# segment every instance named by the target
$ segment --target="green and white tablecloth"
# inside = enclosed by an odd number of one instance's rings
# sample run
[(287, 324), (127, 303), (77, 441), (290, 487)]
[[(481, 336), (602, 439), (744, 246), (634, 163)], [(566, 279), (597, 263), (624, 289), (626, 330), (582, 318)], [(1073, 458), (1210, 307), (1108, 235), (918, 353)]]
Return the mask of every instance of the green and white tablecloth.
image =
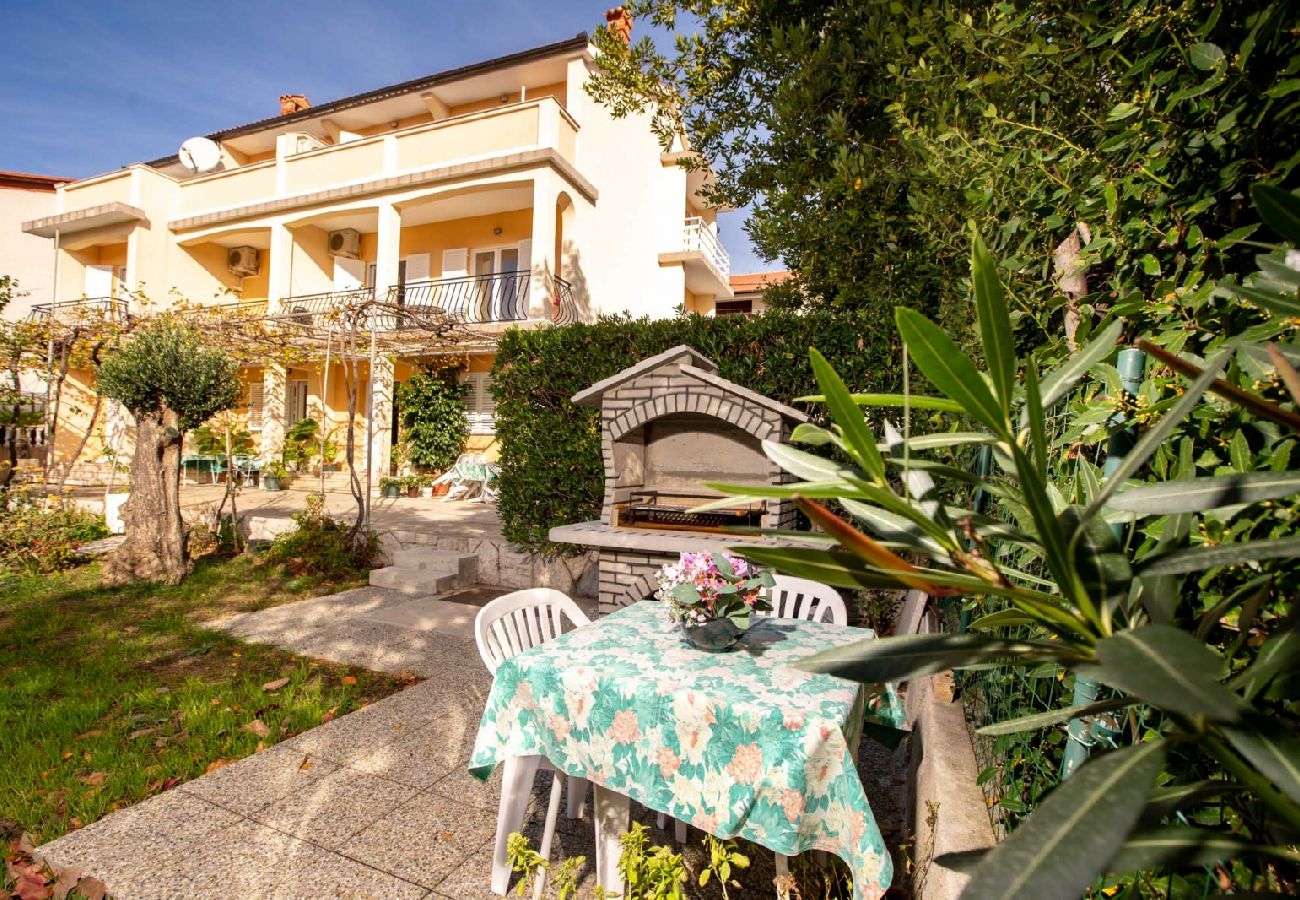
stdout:
[(863, 687), (847, 680), (795, 670), (788, 664), (819, 651), (874, 636), (872, 631), (790, 619), (760, 619), (735, 652), (707, 653), (688, 645), (659, 602), (640, 602), (505, 661), (497, 671), (470, 763), (471, 773), (485, 780), (499, 763), (513, 757), (540, 755), (571, 776), (583, 777), (720, 837), (742, 836), (790, 857), (813, 848), (835, 853), (850, 865), (859, 897), (878, 897), (890, 885), (893, 867), (858, 776), (845, 734), (854, 729), (854, 710), (864, 698), (869, 719), (898, 727), (905, 721), (902, 706), (892, 686)]

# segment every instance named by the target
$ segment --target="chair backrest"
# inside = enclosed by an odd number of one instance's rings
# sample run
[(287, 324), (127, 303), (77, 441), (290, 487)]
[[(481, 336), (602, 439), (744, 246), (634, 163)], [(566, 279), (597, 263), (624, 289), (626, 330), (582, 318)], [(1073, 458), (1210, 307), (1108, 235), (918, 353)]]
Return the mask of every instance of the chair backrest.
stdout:
[(554, 639), (564, 632), (566, 618), (574, 628), (591, 623), (590, 619), (570, 597), (557, 590), (546, 588), (531, 588), (510, 593), (494, 599), (481, 609), (475, 620), (475, 632), (478, 649), (488, 670), (494, 673), (503, 661), (530, 648)]
[(775, 584), (771, 591), (772, 611), (769, 615), (782, 618), (795, 618), (840, 625), (848, 625), (847, 607), (836, 590), (824, 584), (806, 579), (774, 573)]

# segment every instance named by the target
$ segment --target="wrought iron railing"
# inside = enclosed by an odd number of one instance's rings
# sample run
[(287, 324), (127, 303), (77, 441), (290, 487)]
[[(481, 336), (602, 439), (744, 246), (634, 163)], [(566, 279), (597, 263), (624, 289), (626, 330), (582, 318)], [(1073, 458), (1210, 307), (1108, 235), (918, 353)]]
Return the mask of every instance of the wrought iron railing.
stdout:
[(531, 274), (527, 271), (515, 271), (488, 275), (415, 281), (390, 288), (389, 303), (419, 309), (441, 309), (450, 320), (471, 324), (519, 321), (528, 319)]
[(701, 252), (712, 266), (724, 279), (730, 277), (730, 257), (715, 233), (701, 217), (686, 217), (683, 236), (685, 250)]
[(356, 290), (323, 292), (314, 294), (293, 296), (282, 300), (279, 310), (273, 314), (279, 323), (300, 326), (313, 329), (325, 329), (329, 327), (331, 315), (348, 308), (360, 308), (373, 299), (373, 290), (369, 288), (361, 288)]
[(102, 321), (125, 322), (129, 319), (129, 302), (127, 298), (99, 297), (52, 303), (34, 304), (30, 310), (29, 319), (33, 321), (52, 321), (66, 323), (76, 321), (97, 319)]
[[(389, 303), (418, 309), (440, 309), (453, 321), (469, 324), (484, 324), (523, 321), (530, 319), (530, 286), (533, 279), (529, 271), (515, 271), (489, 275), (415, 281), (390, 288)], [(566, 324), (577, 319), (572, 287), (566, 280), (551, 275), (551, 320), (557, 324)]]

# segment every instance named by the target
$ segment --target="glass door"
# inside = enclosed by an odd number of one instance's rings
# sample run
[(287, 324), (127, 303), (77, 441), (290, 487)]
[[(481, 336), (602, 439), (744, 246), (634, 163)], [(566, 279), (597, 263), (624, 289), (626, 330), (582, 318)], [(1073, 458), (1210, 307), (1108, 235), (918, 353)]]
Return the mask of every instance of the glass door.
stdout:
[(471, 306), (475, 316), (471, 321), (504, 321), (520, 318), (517, 308), (520, 300), (519, 278), (516, 274), (519, 270), (519, 251), (516, 245), (480, 250), (474, 252), (475, 298)]

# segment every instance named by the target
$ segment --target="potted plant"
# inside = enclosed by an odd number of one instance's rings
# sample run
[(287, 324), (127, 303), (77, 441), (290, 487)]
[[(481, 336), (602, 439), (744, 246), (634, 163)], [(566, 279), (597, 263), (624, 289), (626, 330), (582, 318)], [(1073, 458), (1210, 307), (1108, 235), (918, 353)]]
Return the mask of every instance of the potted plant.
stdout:
[(406, 489), (407, 496), (413, 498), (419, 497), (422, 483), (422, 476), (416, 475), (410, 475), (403, 479), (403, 483)]
[(659, 588), (655, 596), (667, 606), (669, 619), (680, 624), (687, 639), (699, 649), (715, 652), (733, 648), (749, 627), (753, 612), (767, 612), (772, 609), (767, 593), (774, 584), (771, 572), (753, 567), (744, 560), (723, 552), (683, 552), (678, 562), (666, 565), (657, 573)]
[(278, 491), (283, 490), (288, 478), (288, 470), (282, 461), (272, 461), (263, 467), (262, 476), (262, 488), (268, 491)]
[(381, 494), (384, 498), (395, 499), (401, 495), (402, 485), (403, 479), (399, 477), (386, 477), (380, 478), (380, 484)]

